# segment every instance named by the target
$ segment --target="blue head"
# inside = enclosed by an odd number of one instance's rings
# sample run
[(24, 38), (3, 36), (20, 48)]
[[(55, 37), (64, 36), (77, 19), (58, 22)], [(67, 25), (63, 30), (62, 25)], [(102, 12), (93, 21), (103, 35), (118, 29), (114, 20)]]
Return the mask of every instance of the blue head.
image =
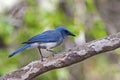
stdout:
[(63, 38), (67, 37), (68, 36), (76, 36), (67, 29), (63, 27), (59, 27), (54, 30), (61, 32), (60, 33), (62, 34)]

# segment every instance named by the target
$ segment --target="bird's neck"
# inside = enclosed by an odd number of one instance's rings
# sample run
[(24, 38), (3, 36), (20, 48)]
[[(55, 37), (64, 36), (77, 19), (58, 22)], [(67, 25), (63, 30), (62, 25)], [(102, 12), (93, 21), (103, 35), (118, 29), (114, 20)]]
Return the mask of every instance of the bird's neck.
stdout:
[(61, 33), (64, 40), (66, 37), (68, 36), (64, 33)]

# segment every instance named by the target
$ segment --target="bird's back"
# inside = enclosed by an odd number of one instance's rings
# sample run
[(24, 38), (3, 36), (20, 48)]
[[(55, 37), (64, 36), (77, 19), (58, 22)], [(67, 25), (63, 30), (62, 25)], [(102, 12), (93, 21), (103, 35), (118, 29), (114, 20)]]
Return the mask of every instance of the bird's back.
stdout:
[(54, 30), (49, 30), (47, 31), (46, 31), (33, 37), (26, 42), (23, 42), (27, 44), (38, 42), (41, 43), (57, 42), (62, 41), (63, 38), (62, 37), (61, 33)]

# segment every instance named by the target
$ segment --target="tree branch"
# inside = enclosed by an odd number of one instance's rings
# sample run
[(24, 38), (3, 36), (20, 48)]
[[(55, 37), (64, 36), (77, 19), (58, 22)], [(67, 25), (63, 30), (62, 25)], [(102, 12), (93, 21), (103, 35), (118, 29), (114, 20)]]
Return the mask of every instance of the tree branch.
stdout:
[(0, 76), (0, 80), (9, 80), (7, 79), (12, 80), (30, 80), (34, 78), (39, 75), (51, 70), (64, 67), (74, 64), (78, 62), (80, 62), (88, 58), (103, 52), (110, 51), (115, 49), (119, 47), (120, 47), (120, 31), (119, 33), (111, 35), (105, 38), (101, 39), (86, 43), (86, 44), (81, 47), (78, 47), (70, 50), (66, 52), (62, 52), (58, 54), (57, 53), (54, 57), (50, 57), (46, 58), (42, 63), (40, 60), (31, 62), (31, 63), (24, 67), (18, 70), (7, 74), (1, 77)]

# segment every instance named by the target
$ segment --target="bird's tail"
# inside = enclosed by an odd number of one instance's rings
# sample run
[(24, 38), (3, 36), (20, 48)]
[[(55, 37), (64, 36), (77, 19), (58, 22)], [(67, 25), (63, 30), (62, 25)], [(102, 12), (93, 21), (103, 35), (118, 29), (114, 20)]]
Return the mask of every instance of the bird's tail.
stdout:
[(11, 57), (15, 55), (16, 54), (17, 54), (25, 49), (30, 47), (31, 45), (32, 44), (27, 44), (23, 46), (12, 53), (7, 57)]

